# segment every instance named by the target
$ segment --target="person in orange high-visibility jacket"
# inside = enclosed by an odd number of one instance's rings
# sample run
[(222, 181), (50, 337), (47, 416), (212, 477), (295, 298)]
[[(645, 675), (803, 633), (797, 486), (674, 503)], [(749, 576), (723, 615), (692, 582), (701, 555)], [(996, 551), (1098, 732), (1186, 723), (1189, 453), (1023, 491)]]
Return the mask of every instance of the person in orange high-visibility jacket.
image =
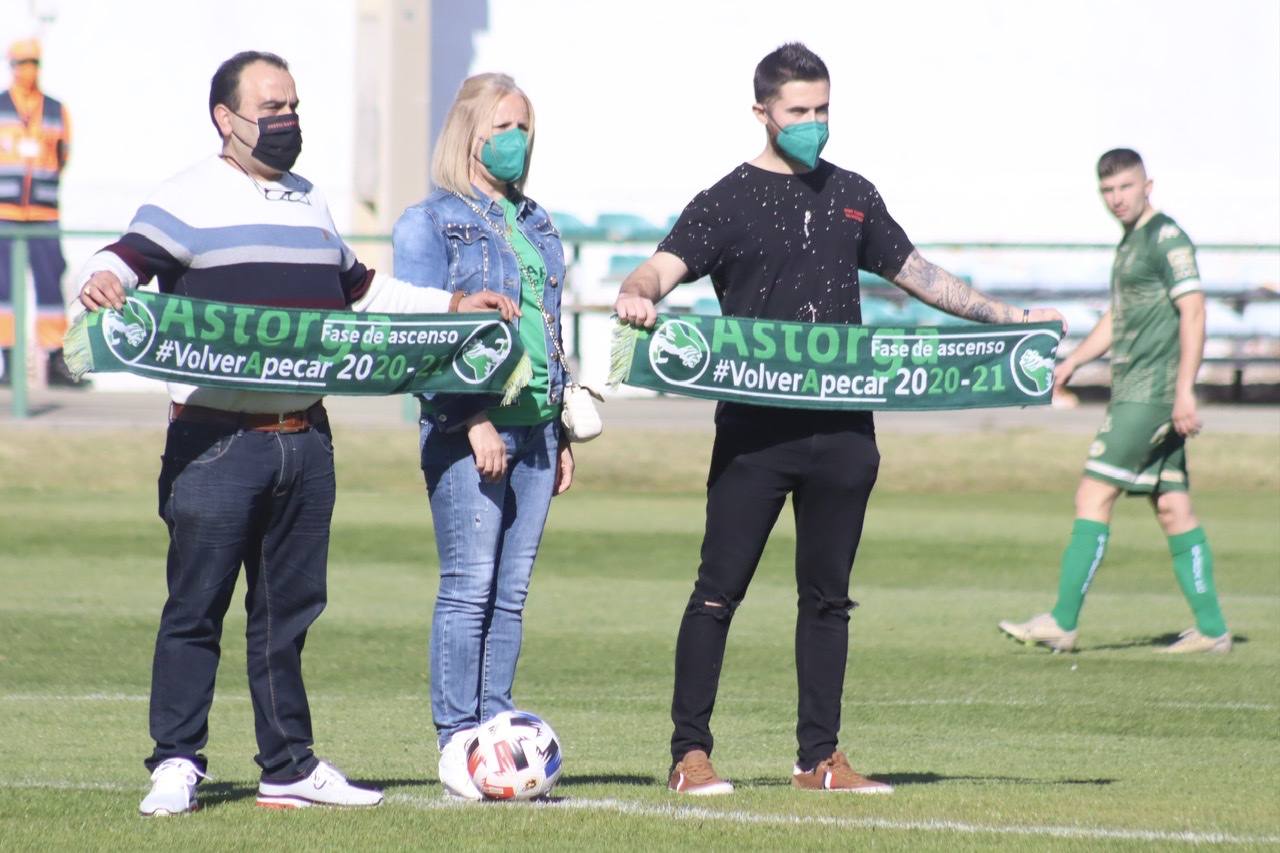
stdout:
[[(39, 89), (40, 43), (32, 38), (14, 42), (7, 51), (12, 74), (12, 86), (0, 94), (0, 229), (52, 228), (59, 224), (59, 179), (69, 154), (70, 125), (65, 106)], [(27, 237), (28, 257), (34, 280), (36, 299), (36, 343), (49, 357), (48, 381), (52, 384), (74, 384), (62, 358), (62, 340), (68, 326), (60, 282), (66, 266), (57, 236)], [(15, 343), (11, 257), (13, 237), (5, 234), (0, 237), (0, 345), (8, 363), (8, 351)], [(9, 382), (7, 371), (2, 381)]]

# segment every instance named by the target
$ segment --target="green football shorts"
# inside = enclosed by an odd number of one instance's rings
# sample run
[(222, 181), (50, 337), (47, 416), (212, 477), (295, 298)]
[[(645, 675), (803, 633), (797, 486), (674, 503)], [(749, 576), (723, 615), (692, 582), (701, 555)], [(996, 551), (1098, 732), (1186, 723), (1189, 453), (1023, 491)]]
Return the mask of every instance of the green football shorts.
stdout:
[(1090, 446), (1084, 472), (1086, 476), (1109, 484), (1131, 494), (1148, 494), (1160, 492), (1186, 492), (1189, 484), (1186, 466), (1185, 439), (1173, 428), (1170, 405), (1120, 402), (1113, 402), (1108, 408), (1106, 417)]

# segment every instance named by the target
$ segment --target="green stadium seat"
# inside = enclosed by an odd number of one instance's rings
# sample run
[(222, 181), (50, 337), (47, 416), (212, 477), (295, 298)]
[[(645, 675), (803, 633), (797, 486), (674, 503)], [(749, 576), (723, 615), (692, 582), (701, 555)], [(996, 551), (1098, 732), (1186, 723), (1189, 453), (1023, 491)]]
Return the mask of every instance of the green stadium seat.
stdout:
[(612, 279), (622, 279), (648, 259), (648, 255), (627, 254), (629, 255), (612, 255), (609, 259), (607, 278)]
[(719, 301), (713, 297), (702, 297), (694, 301), (690, 309), (692, 313), (707, 316), (719, 316), (721, 312)]
[(567, 242), (574, 242), (605, 239), (606, 235), (603, 229), (588, 225), (575, 215), (565, 212), (551, 212), (550, 215), (553, 223), (560, 232), (563, 240)]
[(598, 214), (596, 225), (599, 229), (603, 230), (610, 240), (637, 240), (658, 239), (665, 236), (665, 232), (660, 233), (660, 229), (637, 214), (612, 212)]
[(862, 323), (866, 325), (893, 325), (901, 322), (901, 315), (898, 306), (888, 300), (875, 297), (864, 297), (861, 303)]

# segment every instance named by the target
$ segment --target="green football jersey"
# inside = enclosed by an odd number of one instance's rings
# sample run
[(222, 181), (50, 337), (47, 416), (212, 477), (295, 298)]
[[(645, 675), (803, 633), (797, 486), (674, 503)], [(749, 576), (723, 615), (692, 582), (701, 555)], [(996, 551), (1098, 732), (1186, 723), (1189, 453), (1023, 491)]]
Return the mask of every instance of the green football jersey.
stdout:
[(1126, 234), (1118, 247), (1112, 270), (1111, 293), (1112, 330), (1111, 361), (1111, 400), (1128, 402), (1172, 404), (1180, 352), (1179, 314), (1174, 301), (1187, 294), (1202, 291), (1193, 243), (1170, 217), (1158, 212), (1143, 225)]

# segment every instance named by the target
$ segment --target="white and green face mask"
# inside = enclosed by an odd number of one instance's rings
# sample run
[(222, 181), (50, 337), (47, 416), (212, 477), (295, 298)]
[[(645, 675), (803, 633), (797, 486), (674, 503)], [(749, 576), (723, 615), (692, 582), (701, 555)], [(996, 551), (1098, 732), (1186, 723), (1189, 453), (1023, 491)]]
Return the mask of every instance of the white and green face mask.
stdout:
[(781, 129), (775, 138), (777, 146), (785, 156), (812, 169), (817, 165), (819, 156), (829, 138), (828, 123), (820, 121), (811, 121), (793, 124)]
[(511, 182), (518, 180), (524, 172), (528, 148), (528, 141), (526, 133), (517, 127), (489, 138), (481, 148), (480, 157), (482, 163), (492, 176), (500, 181)]

